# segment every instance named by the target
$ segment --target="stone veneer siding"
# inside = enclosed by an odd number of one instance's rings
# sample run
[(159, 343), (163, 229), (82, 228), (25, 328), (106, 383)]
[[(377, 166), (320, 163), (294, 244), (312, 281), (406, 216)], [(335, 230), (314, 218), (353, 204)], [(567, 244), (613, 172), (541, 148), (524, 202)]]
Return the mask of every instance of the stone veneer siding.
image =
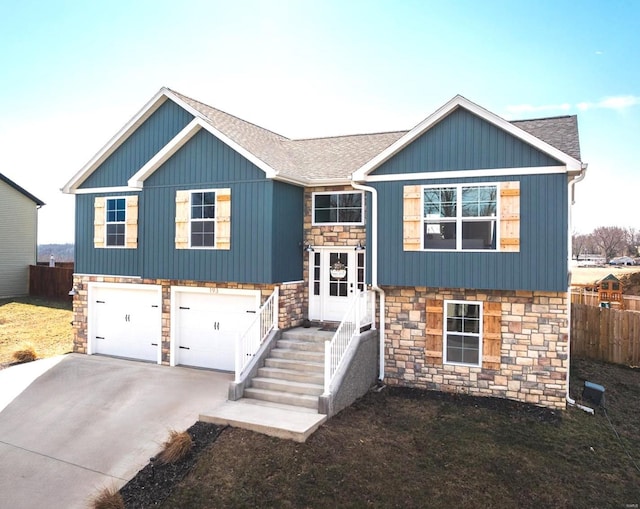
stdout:
[[(337, 192), (342, 191), (361, 192), (347, 185), (345, 186), (335, 186), (313, 187), (305, 189), (304, 216), (304, 242), (313, 246), (351, 246), (355, 247), (359, 241), (364, 245), (366, 241), (366, 229), (365, 225), (323, 225), (321, 226), (312, 224), (312, 214), (313, 208), (312, 199), (313, 193), (322, 192)], [(366, 202), (366, 193), (363, 193), (363, 202)], [(366, 218), (366, 208), (363, 212)]]
[[(385, 287), (387, 308), (386, 313), (385, 380), (389, 385), (406, 386), (474, 395), (506, 398), (558, 409), (565, 409), (566, 381), (568, 363), (568, 314), (566, 294), (554, 292), (510, 291), (483, 291), (479, 290), (391, 287)], [(429, 362), (426, 357), (426, 304), (430, 299), (442, 301), (450, 299), (501, 303), (501, 346), (500, 364), (497, 370)]]
[(73, 286), (78, 290), (73, 302), (73, 334), (74, 352), (87, 354), (87, 337), (88, 305), (87, 300), (89, 283), (120, 283), (158, 285), (162, 287), (162, 364), (169, 364), (170, 360), (171, 299), (171, 286), (260, 290), (262, 304), (271, 295), (275, 287), (279, 286), (279, 328), (284, 329), (301, 325), (304, 318), (305, 311), (300, 296), (304, 294), (305, 286), (303, 282), (286, 283), (274, 285), (258, 284), (201, 282), (160, 279), (144, 279), (132, 277), (114, 276), (74, 275)]

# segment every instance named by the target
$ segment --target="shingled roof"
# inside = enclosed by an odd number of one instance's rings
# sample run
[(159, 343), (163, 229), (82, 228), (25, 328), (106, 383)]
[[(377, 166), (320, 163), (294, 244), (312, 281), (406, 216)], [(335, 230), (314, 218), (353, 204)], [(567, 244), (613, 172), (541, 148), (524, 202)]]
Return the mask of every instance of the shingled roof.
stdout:
[[(304, 139), (290, 139), (171, 90), (170, 92), (194, 109), (213, 127), (277, 171), (280, 176), (307, 182), (320, 181), (324, 182), (348, 180), (353, 173), (403, 136), (410, 131), (402, 131)], [(561, 116), (528, 120), (512, 121), (511, 124), (536, 137), (579, 161), (580, 153), (576, 116)]]
[(580, 150), (577, 119), (577, 115), (569, 115), (565, 116), (551, 117), (527, 120), (511, 121), (512, 124), (529, 133), (537, 137), (574, 158), (580, 161)]

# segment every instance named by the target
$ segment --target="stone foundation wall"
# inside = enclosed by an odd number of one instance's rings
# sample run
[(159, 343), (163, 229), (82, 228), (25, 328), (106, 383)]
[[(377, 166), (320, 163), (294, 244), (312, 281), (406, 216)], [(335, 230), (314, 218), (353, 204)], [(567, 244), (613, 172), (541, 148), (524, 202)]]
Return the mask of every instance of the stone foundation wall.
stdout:
[[(388, 384), (475, 395), (507, 398), (558, 409), (565, 409), (566, 380), (568, 361), (568, 304), (565, 293), (518, 291), (488, 291), (451, 289), (385, 287), (387, 301), (385, 356), (385, 380)], [(426, 354), (426, 312), (427, 300), (442, 301), (446, 299), (499, 302), (501, 306), (501, 337), (499, 370), (430, 362)]]
[(74, 275), (73, 285), (77, 292), (73, 301), (73, 334), (74, 352), (87, 354), (88, 292), (89, 283), (118, 283), (158, 285), (162, 287), (162, 364), (169, 364), (170, 360), (171, 302), (171, 286), (259, 290), (261, 294), (261, 305), (272, 293), (275, 287), (279, 286), (279, 313), (278, 326), (282, 329), (298, 326), (302, 323), (306, 310), (300, 297), (304, 292), (306, 285), (302, 282), (287, 283), (277, 285), (258, 284), (201, 282), (163, 279), (143, 279), (132, 277), (111, 276)]

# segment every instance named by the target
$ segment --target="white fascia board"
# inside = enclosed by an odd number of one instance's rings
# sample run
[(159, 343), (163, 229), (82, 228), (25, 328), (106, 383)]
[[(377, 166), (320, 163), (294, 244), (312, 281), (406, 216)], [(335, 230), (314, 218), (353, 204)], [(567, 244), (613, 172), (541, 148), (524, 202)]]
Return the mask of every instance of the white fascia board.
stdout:
[(97, 194), (112, 193), (129, 192), (127, 193), (136, 192), (140, 192), (142, 189), (126, 186), (116, 186), (112, 187), (107, 187), (87, 188), (77, 189), (73, 191), (73, 194)]
[(530, 167), (464, 170), (429, 172), (402, 174), (374, 175), (366, 177), (365, 182), (383, 182), (415, 180), (454, 179), (458, 179), (472, 177), (500, 177), (530, 175), (541, 175), (567, 173), (567, 168), (564, 166), (548, 166), (546, 167)]
[(511, 134), (516, 137), (566, 164), (569, 171), (581, 169), (581, 163), (563, 152), (487, 110), (459, 95), (457, 95), (446, 103), (407, 133), (367, 163), (353, 173), (352, 178), (356, 181), (365, 181), (368, 174), (392, 157), (458, 107), (462, 107)]
[(298, 179), (290, 177), (284, 176), (278, 173), (268, 178), (286, 183), (294, 185), (298, 187), (307, 187), (309, 184), (306, 179)]
[(350, 178), (345, 178), (321, 179), (295, 178), (284, 176), (279, 173), (273, 177), (276, 180), (301, 187), (310, 187), (347, 185), (351, 185), (352, 181)]
[(202, 120), (196, 117), (171, 140), (137, 172), (128, 180), (128, 186), (132, 188), (142, 189), (145, 180), (171, 157), (195, 135), (202, 127)]
[(146, 120), (166, 101), (168, 90), (164, 86), (135, 114), (133, 118), (128, 121), (93, 157), (90, 161), (83, 166), (65, 186), (61, 189), (63, 193), (71, 194), (79, 192), (78, 188), (107, 158), (131, 136), (137, 129)]
[(326, 186), (347, 185), (351, 185), (352, 180), (348, 178), (334, 178), (332, 179), (308, 179), (307, 182), (309, 186)]

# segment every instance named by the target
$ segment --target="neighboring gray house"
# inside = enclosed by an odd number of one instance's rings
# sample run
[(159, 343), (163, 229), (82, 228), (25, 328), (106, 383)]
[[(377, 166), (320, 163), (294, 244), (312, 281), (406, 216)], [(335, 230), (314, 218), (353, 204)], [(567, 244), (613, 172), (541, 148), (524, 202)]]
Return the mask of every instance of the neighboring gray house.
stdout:
[(28, 295), (29, 290), (28, 271), (29, 265), (35, 264), (37, 257), (37, 211), (45, 203), (0, 173), (0, 298)]

